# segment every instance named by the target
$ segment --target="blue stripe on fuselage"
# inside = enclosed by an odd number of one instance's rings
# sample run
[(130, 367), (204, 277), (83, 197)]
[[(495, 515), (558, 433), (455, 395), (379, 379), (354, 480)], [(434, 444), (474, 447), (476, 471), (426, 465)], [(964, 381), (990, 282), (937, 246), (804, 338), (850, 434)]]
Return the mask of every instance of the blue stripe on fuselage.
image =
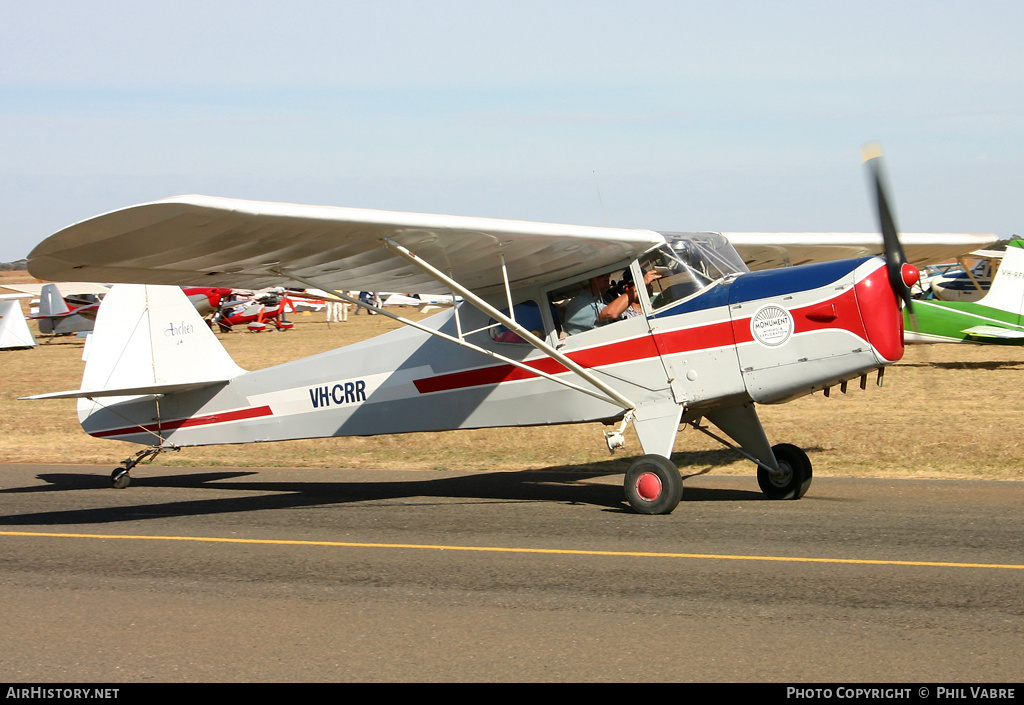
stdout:
[(871, 257), (857, 258), (756, 271), (742, 274), (729, 283), (712, 287), (694, 298), (667, 307), (655, 313), (655, 318), (708, 309), (760, 299), (786, 295), (822, 287), (842, 279)]

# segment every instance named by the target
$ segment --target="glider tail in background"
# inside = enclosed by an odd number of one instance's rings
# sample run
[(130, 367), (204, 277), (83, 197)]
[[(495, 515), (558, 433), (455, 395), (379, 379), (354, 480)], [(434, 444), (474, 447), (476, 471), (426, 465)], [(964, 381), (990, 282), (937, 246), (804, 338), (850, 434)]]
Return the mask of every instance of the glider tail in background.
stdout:
[(9, 294), (0, 296), (0, 350), (34, 348), (37, 344), (24, 316), (19, 299), (28, 298), (29, 294)]

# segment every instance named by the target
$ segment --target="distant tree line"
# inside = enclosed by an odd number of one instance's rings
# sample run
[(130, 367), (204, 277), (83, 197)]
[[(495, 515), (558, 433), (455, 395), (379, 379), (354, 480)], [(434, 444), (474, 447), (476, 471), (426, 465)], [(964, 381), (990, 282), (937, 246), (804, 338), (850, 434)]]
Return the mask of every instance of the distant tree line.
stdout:
[(21, 259), (16, 261), (0, 263), (0, 271), (22, 271), (27, 270), (27, 259)]

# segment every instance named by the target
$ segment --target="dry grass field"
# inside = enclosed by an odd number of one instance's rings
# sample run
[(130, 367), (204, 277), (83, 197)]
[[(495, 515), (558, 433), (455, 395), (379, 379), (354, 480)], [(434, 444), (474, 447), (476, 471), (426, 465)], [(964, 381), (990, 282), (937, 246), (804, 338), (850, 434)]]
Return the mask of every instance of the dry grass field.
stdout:
[[(848, 394), (812, 395), (784, 405), (760, 407), (761, 418), (771, 441), (794, 443), (809, 452), (817, 476), (1024, 479), (1021, 464), (1020, 376), (1024, 371), (1024, 349), (1000, 346), (932, 345), (909, 347), (903, 362), (887, 369), (882, 389), (871, 378), (866, 391), (851, 383)], [(591, 424), (575, 426), (501, 429), (192, 448), (159, 456), (156, 465), (287, 467), (360, 467), (390, 469), (517, 470), (554, 468), (622, 471), (639, 449), (636, 439), (627, 436), (627, 448), (610, 457), (603, 441), (604, 425)], [(18, 401), (18, 396), (79, 388), (84, 339), (37, 337), (40, 345), (34, 350), (0, 351), (0, 463), (117, 464), (142, 446), (90, 438), (77, 425), (74, 400)], [(247, 369), (258, 369), (344, 345), (399, 326), (382, 316), (350, 315), (349, 323), (327, 324), (323, 313), (294, 315), (295, 328), (290, 332), (234, 333), (218, 336), (238, 364)], [(684, 475), (700, 473), (753, 474), (753, 465), (695, 430), (684, 428), (679, 435), (674, 458)]]

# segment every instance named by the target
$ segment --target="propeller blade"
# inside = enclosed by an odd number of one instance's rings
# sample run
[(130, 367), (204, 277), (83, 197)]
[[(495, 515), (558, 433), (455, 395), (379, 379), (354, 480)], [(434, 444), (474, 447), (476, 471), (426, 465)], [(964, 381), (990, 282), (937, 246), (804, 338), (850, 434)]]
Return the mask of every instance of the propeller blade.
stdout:
[[(908, 264), (899, 239), (898, 231), (889, 203), (887, 183), (883, 169), (881, 147), (876, 143), (870, 143), (862, 148), (862, 158), (870, 171), (875, 191), (878, 218), (883, 241), (889, 281), (893, 289), (903, 301), (912, 320), (914, 316), (910, 286), (914, 283), (916, 270)], [(907, 279), (913, 279), (909, 284)]]

